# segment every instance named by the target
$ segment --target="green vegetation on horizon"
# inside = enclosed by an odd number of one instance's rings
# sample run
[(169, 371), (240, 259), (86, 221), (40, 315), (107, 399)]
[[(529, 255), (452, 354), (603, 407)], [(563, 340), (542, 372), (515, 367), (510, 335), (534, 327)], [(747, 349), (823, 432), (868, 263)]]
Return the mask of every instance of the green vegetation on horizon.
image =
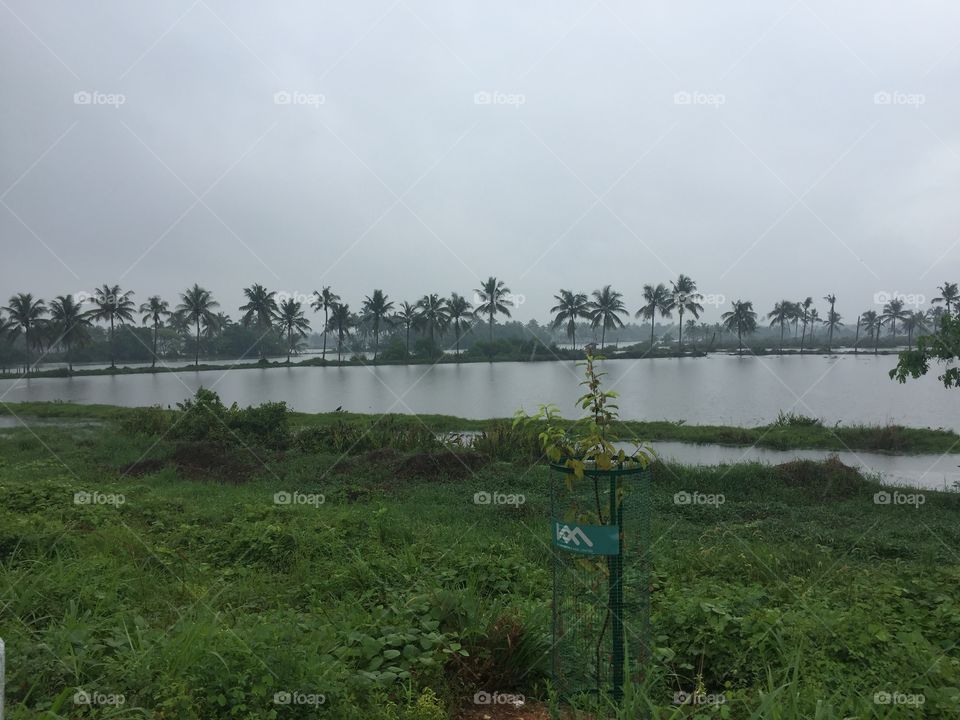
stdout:
[[(723, 295), (704, 296), (690, 277), (681, 273), (668, 289), (663, 283), (642, 286), (643, 302), (634, 317), (649, 321), (649, 343), (640, 344), (639, 326), (624, 324), (629, 312), (621, 292), (607, 285), (591, 293), (560, 289), (548, 323), (497, 323), (497, 316), (509, 317), (521, 299), (493, 275), (474, 290), (474, 303), (453, 291), (449, 297), (429, 292), (415, 303), (395, 302), (379, 287), (364, 297), (359, 315), (328, 286), (302, 299), (255, 284), (243, 289), (240, 324), (222, 311), (210, 291), (196, 284), (181, 293), (176, 309), (156, 294), (137, 307), (132, 300), (134, 291), (105, 283), (90, 296), (58, 296), (50, 305), (28, 293), (14, 294), (0, 313), (0, 375), (11, 367), (22, 367), (27, 374), (44, 360), (61, 359), (72, 374), (74, 362), (108, 359), (114, 369), (119, 354), (156, 365), (158, 358), (173, 359), (192, 357), (196, 367), (202, 351), (218, 357), (248, 358), (254, 350), (262, 362), (269, 356), (290, 357), (303, 349), (312, 327), (305, 313), (307, 307), (324, 316), (319, 330), (326, 359), (327, 333), (335, 334), (338, 363), (344, 352), (372, 351), (374, 362), (429, 361), (443, 357), (444, 349), (456, 349), (455, 362), (461, 358), (461, 343), (466, 346), (465, 358), (522, 359), (523, 340), (546, 359), (564, 357), (555, 346), (560, 327), (576, 348), (578, 320), (605, 347), (608, 331), (628, 331), (634, 356), (685, 354), (684, 333), (692, 341), (694, 354), (730, 347), (735, 333), (739, 352), (743, 353), (743, 336), (760, 335), (752, 302), (738, 299), (716, 324), (697, 323), (705, 304), (723, 305)], [(849, 334), (839, 342), (859, 353), (862, 340), (878, 354), (882, 343), (890, 348), (905, 336), (908, 348), (913, 348), (914, 336), (935, 327), (960, 304), (958, 283), (944, 282), (928, 311), (906, 310), (908, 297), (879, 293), (874, 300), (881, 311), (868, 310), (858, 315), (851, 344)], [(817, 324), (825, 326), (820, 348), (832, 352), (838, 331), (844, 324), (833, 292), (823, 298), (829, 307), (822, 321), (812, 299), (778, 301), (766, 316), (777, 329), (778, 353), (794, 346), (802, 353), (815, 350)], [(655, 337), (657, 313), (662, 321), (677, 313), (677, 342), (673, 341), (673, 326)], [(521, 343), (512, 335), (495, 334), (495, 329), (509, 325), (519, 327)], [(769, 337), (764, 335), (750, 352), (765, 353)], [(135, 327), (133, 314), (139, 311), (143, 327)], [(411, 348), (411, 332), (419, 334)], [(106, 324), (106, 334), (94, 322)], [(486, 324), (486, 339), (478, 332)]]

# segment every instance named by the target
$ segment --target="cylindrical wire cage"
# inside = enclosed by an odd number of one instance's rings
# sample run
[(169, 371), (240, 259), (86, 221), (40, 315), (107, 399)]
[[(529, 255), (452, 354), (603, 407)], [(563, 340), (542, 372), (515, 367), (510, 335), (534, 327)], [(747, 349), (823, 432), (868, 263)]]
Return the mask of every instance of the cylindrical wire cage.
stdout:
[(553, 554), (552, 679), (560, 697), (570, 699), (585, 694), (621, 700), (626, 683), (643, 684), (650, 655), (650, 565), (651, 473), (649, 469), (586, 470), (583, 479), (577, 479), (566, 465), (554, 464), (551, 476), (551, 513)]

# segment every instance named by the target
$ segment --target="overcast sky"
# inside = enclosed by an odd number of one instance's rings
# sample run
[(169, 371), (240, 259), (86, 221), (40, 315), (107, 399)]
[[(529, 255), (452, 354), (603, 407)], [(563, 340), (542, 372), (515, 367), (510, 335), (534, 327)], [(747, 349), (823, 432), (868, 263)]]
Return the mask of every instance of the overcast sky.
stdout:
[[(775, 300), (836, 293), (845, 319), (871, 307), (877, 292), (934, 296), (936, 284), (960, 278), (960, 6), (955, 2), (632, 2), (628, 1), (505, 3), (418, 0), (273, 4), (207, 0), (154, 3), (1, 1), (0, 6), (0, 239), (0, 296), (27, 290), (46, 298), (114, 282), (136, 291), (137, 301), (158, 293), (172, 299), (194, 281), (210, 289), (234, 316), (242, 287), (256, 282), (293, 294), (331, 284), (353, 308), (375, 288), (411, 302), (427, 292), (470, 294), (482, 278), (494, 273), (526, 300), (514, 316), (544, 318), (559, 287), (588, 291), (611, 282), (635, 311), (644, 284), (691, 274), (704, 294), (749, 299), (765, 313)], [(710, 306), (708, 320), (727, 308)]]

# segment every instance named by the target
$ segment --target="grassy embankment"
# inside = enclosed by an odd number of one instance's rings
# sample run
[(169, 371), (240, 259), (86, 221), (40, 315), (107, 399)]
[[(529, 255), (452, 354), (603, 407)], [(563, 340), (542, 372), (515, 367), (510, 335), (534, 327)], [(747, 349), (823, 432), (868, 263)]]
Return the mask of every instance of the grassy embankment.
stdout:
[[(73, 705), (75, 691), (125, 696), (115, 716), (173, 718), (304, 718), (318, 716), (314, 705), (275, 705), (275, 692), (325, 696), (319, 716), (375, 720), (431, 720), (461, 716), (478, 691), (518, 693), (547, 702), (550, 587), (548, 469), (530, 464), (524, 440), (490, 439), (473, 450), (438, 449), (434, 436), (397, 423), (363, 435), (357, 423), (318, 421), (313, 428), (286, 432), (270, 413), (251, 417), (196, 409), (172, 420), (165, 413), (97, 408), (107, 425), (0, 430), (0, 633), (8, 643), (8, 712), (11, 719), (112, 717), (114, 708)], [(620, 717), (708, 717), (796, 719), (956, 717), (960, 709), (960, 601), (953, 590), (960, 581), (960, 495), (927, 492), (922, 505), (876, 505), (875, 486), (835, 463), (796, 463), (778, 468), (750, 465), (716, 468), (654, 467), (652, 604), (655, 654), (648, 686), (633, 689)], [(726, 698), (720, 707), (676, 708), (673, 693), (697, 689)], [(524, 494), (520, 507), (474, 504), (480, 490)], [(724, 494), (721, 505), (674, 504), (679, 491)], [(75, 504), (74, 492), (123, 495), (123, 504)], [(311, 504), (275, 505), (275, 492), (325, 496)], [(923, 700), (923, 706), (877, 704), (877, 692)], [(232, 432), (222, 436), (213, 415), (225, 418)], [(416, 453), (393, 450), (390, 445), (423, 446)], [(480, 707), (495, 719), (500, 708)], [(77, 408), (47, 407), (68, 415)]]
[[(814, 419), (788, 414), (770, 425), (751, 427), (696, 425), (670, 421), (620, 421), (614, 431), (625, 437), (639, 437), (651, 442), (670, 441), (697, 443), (712, 443), (735, 446), (756, 446), (777, 449), (800, 449), (853, 450), (904, 453), (960, 453), (960, 434), (941, 428), (915, 428), (896, 425), (875, 426), (857, 425), (825, 425)], [(291, 423), (300, 426), (328, 426), (343, 423), (361, 423), (372, 427), (401, 425), (417, 428), (425, 427), (437, 432), (486, 431), (497, 429), (510, 422), (506, 419), (478, 420), (442, 415), (416, 415), (390, 414), (382, 416), (350, 413), (295, 413), (290, 413)], [(25, 418), (121, 420), (137, 410), (115, 406), (53, 402), (27, 402), (23, 403), (0, 403), (0, 415), (14, 415)]]

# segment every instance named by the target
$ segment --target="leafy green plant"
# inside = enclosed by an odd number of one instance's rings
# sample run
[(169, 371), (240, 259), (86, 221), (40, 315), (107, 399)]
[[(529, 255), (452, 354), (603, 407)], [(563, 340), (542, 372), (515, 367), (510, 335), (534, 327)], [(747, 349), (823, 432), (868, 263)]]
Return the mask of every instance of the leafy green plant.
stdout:
[(530, 416), (521, 409), (514, 415), (514, 427), (534, 423), (544, 425), (538, 437), (548, 459), (553, 463), (568, 468), (576, 479), (582, 479), (587, 470), (645, 469), (653, 458), (653, 451), (637, 438), (620, 441), (634, 444), (634, 451), (629, 455), (621, 448), (616, 447), (612, 440), (612, 427), (619, 422), (619, 407), (613, 402), (618, 396), (617, 392), (603, 389), (601, 380), (607, 373), (598, 371), (595, 363), (603, 357), (588, 354), (586, 360), (577, 364), (585, 368), (585, 379), (579, 384), (587, 389), (577, 402), (580, 408), (587, 411), (587, 415), (569, 427), (559, 424), (559, 409), (553, 405), (541, 405), (538, 414)]

